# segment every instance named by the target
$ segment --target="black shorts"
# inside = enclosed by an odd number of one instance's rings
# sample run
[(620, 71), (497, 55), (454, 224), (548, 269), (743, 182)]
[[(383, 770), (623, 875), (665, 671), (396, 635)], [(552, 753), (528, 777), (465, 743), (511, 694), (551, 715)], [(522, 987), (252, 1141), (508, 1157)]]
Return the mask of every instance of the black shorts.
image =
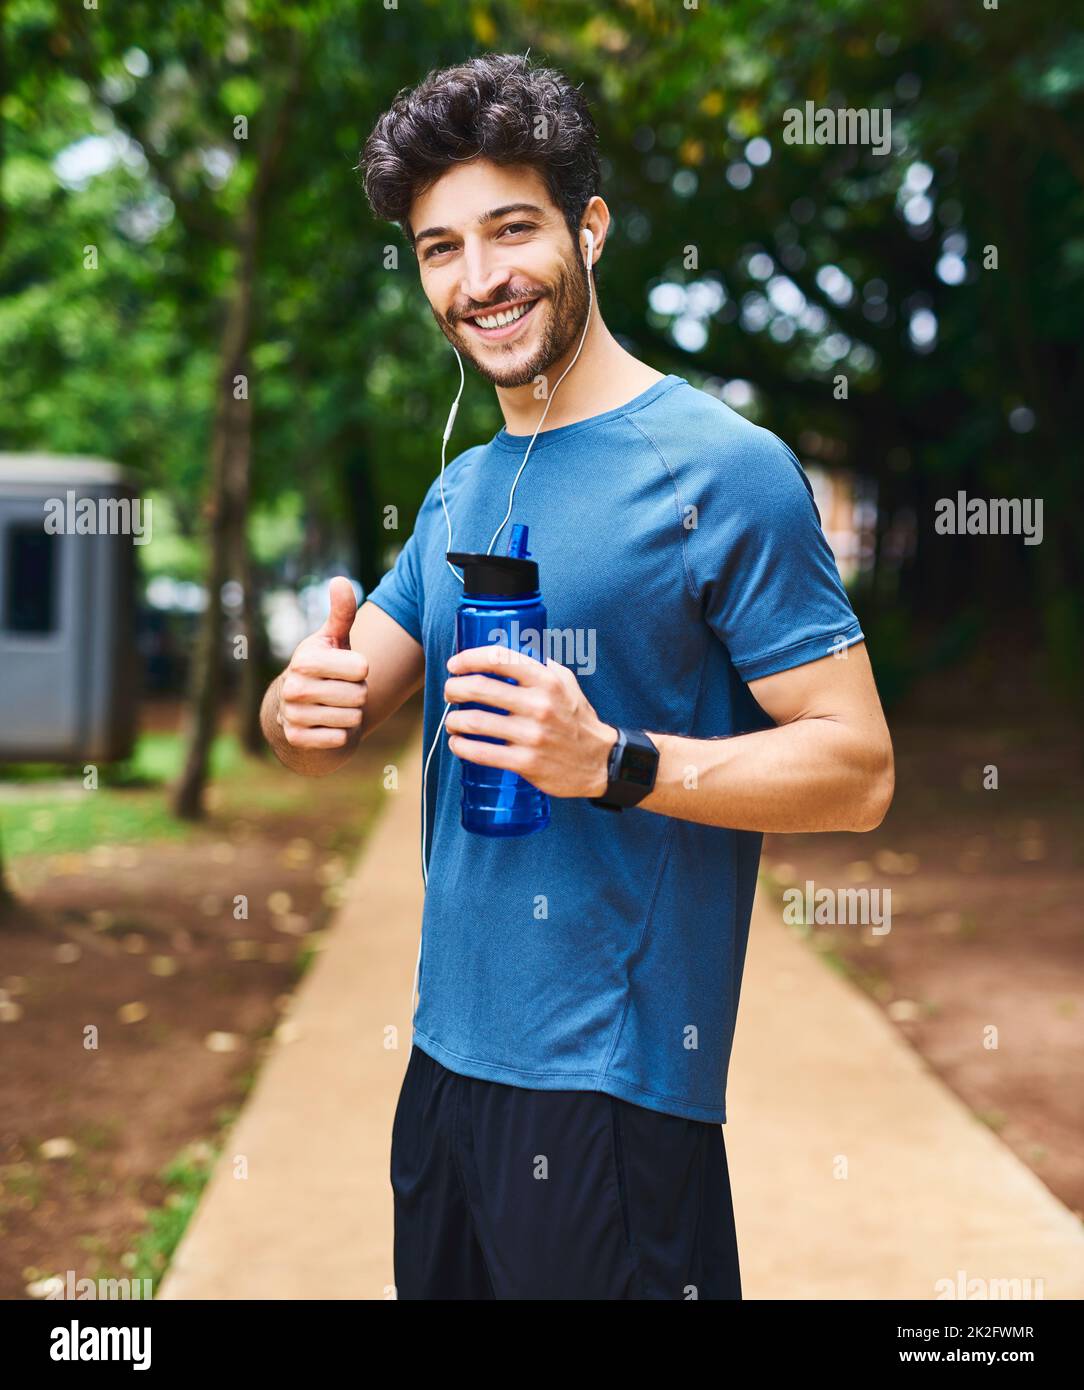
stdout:
[(394, 1273), (398, 1299), (530, 1299), (553, 1300), (666, 1299), (741, 1299), (741, 1289), (729, 1178), (721, 1126), (656, 1112), (598, 1091), (543, 1091), (472, 1078), (451, 1071), (413, 1046), (392, 1126), (391, 1179), (394, 1197)]

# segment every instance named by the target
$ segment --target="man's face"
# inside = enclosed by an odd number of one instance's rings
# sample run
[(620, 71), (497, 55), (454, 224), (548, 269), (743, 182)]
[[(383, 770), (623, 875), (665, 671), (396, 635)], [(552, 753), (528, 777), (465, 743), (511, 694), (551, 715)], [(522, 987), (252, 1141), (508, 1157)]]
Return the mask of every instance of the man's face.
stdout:
[[(567, 224), (537, 171), (525, 166), (501, 166), (479, 159), (451, 170), (411, 204), (409, 224), (414, 230), (421, 280), (433, 315), (446, 338), (493, 385), (509, 388), (528, 385), (574, 349), (583, 331), (588, 305), (586, 275), (580, 252), (574, 251)], [(508, 312), (523, 314), (518, 320), (485, 330), (475, 319)]]

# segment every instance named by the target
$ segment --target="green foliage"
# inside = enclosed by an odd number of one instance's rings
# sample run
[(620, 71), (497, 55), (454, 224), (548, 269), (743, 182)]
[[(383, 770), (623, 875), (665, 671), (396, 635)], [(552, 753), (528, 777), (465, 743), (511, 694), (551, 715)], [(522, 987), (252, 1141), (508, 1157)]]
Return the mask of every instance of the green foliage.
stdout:
[[(1076, 680), (1082, 620), (1077, 573), (1084, 277), (1084, 42), (1062, 4), (946, 6), (942, 0), (741, 1), (692, 7), (627, 0), (602, 8), (584, 1), (367, 6), (332, 0), (303, 8), (265, 0), (242, 13), (222, 0), (84, 10), (77, 0), (20, 0), (8, 16), (14, 85), (4, 98), (8, 135), (2, 184), (9, 225), (0, 272), (0, 436), (5, 446), (103, 454), (136, 468), (175, 520), (143, 560), (149, 573), (202, 573), (203, 495), (224, 299), (237, 270), (238, 221), (280, 93), (279, 75), (291, 41), (303, 45), (303, 73), (259, 244), (251, 391), (255, 418), (252, 540), (263, 570), (295, 580), (350, 548), (363, 583), (376, 580), (388, 544), (401, 543), (439, 460), (439, 433), (456, 384), (455, 361), (432, 319), (409, 247), (397, 229), (371, 221), (355, 167), (363, 138), (396, 92), (434, 68), (488, 48), (523, 52), (568, 70), (592, 99), (606, 163), (604, 194), (614, 220), (599, 274), (600, 306), (612, 331), (636, 354), (712, 390), (737, 377), (754, 385), (753, 413), (812, 462), (874, 481), (883, 520), (913, 517), (914, 545), (894, 585), (857, 596), (863, 620), (896, 619), (901, 681), (930, 655), (924, 632), (949, 612), (1013, 605), (1030, 613), (1064, 679)], [(1003, 566), (984, 558), (984, 542), (946, 544), (932, 532), (933, 501), (962, 487), (978, 495), (1043, 496), (1047, 520), (1045, 542)], [(783, 142), (785, 111), (805, 104), (891, 109), (894, 151)], [(470, 378), (448, 455), (488, 437), (501, 423), (491, 389)], [(113, 163), (81, 181), (57, 177), (79, 140), (113, 142)], [(660, 312), (648, 299), (664, 283), (724, 292), (719, 307)], [(934, 314), (937, 342), (924, 351), (910, 339), (912, 315)], [(923, 194), (932, 204), (926, 224), (908, 223), (903, 209)], [(966, 278), (952, 284), (938, 266), (958, 253)], [(1033, 412), (1034, 427), (1020, 434), (1008, 422), (1019, 406)], [(751, 138), (769, 142), (768, 162), (749, 161)], [(398, 534), (380, 524), (387, 504), (400, 508)], [(848, 399), (833, 396), (836, 375), (847, 375)], [(985, 247), (997, 247), (998, 269), (985, 268)], [(826, 266), (843, 276), (833, 293)]]

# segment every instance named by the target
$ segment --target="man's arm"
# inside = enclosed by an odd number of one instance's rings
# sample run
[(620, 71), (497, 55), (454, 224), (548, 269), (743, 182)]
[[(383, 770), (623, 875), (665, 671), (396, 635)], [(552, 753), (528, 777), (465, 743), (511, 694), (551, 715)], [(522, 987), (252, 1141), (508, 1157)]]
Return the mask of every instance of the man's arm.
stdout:
[(424, 653), (421, 645), (379, 606), (366, 601), (358, 611), (349, 580), (338, 578), (331, 582), (331, 614), (321, 629), (298, 645), (287, 668), (270, 684), (261, 706), (261, 728), (280, 762), (303, 775), (318, 777), (334, 771), (352, 757), (359, 743), (405, 702), (424, 681)]
[[(883, 819), (894, 790), (893, 753), (864, 642), (845, 649), (847, 655), (829, 656), (749, 683), (750, 691), (779, 727), (718, 739), (698, 739), (648, 730), (661, 752), (656, 784), (639, 808), (704, 824), (764, 832), (874, 829)], [(597, 797), (605, 793), (609, 752), (617, 738), (613, 727), (600, 721), (571, 671), (551, 660), (544, 665), (500, 646), (474, 648), (451, 657), (444, 698), (453, 703), (477, 702), (510, 712), (507, 716), (478, 710), (454, 710), (446, 716), (450, 751), (478, 763), (517, 771), (542, 791), (555, 796)], [(470, 742), (463, 733), (506, 739), (505, 745)], [(512, 674), (518, 685), (492, 679), (486, 672)]]
[(749, 689), (760, 706), (776, 721), (776, 728), (719, 739), (695, 739), (647, 731), (661, 752), (655, 786), (639, 807), (666, 815), (730, 828), (779, 833), (834, 830), (869, 831), (881, 823), (895, 790), (893, 752), (864, 642), (841, 652), (749, 683)]

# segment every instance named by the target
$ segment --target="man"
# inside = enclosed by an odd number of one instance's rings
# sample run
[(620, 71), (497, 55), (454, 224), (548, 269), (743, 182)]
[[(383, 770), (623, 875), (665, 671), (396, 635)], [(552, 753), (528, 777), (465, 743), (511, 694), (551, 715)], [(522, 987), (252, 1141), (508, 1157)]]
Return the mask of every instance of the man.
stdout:
[[(333, 580), (331, 617), (267, 691), (263, 727), (282, 762), (310, 776), (331, 772), (424, 681), (424, 749), (435, 748), (427, 786), (427, 883), (414, 1043), (394, 1123), (395, 1278), (399, 1298), (737, 1299), (742, 1297), (724, 1144), (725, 1088), (762, 833), (876, 827), (893, 794), (892, 752), (859, 625), (843, 589), (803, 471), (785, 444), (677, 375), (656, 372), (619, 346), (602, 321), (586, 268), (604, 252), (610, 215), (600, 195), (595, 129), (582, 95), (560, 74), (509, 55), (486, 55), (429, 76), (381, 117), (362, 152), (366, 192), (377, 216), (400, 224), (417, 256), (422, 287), (442, 334), (495, 389), (506, 427), (448, 463), (442, 483), (455, 541), (451, 548), (437, 479), (396, 562), (357, 613), (348, 581)], [(522, 658), (511, 668), (500, 645), (452, 654), (461, 583), (445, 552), (507, 550), (505, 520), (527, 525), (552, 629), (582, 636), (564, 661)], [(551, 823), (540, 833), (501, 839), (466, 832), (460, 823), (460, 759), (517, 772), (551, 798)]]

